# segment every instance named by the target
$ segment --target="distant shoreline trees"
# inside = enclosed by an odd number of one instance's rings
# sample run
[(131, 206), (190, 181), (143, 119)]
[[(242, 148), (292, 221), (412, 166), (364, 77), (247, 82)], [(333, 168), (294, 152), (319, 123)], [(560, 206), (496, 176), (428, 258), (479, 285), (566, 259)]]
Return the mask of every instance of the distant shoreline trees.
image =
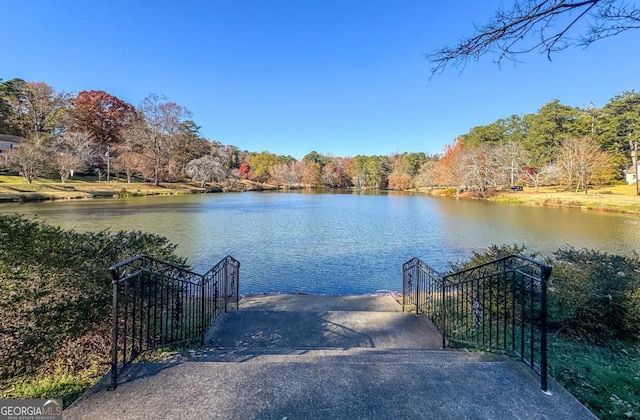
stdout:
[(630, 161), (630, 154), (640, 133), (640, 94), (630, 91), (615, 96), (601, 109), (591, 105), (585, 108), (571, 107), (553, 99), (536, 113), (502, 118), (487, 125), (474, 127), (447, 146), (442, 155), (429, 155), (422, 152), (400, 152), (389, 155), (337, 157), (312, 151), (301, 159), (269, 152), (251, 152), (203, 138), (188, 109), (159, 95), (151, 94), (136, 107), (104, 91), (84, 91), (74, 95), (56, 91), (45, 83), (14, 79), (0, 83), (0, 134), (21, 136), (22, 140), (18, 147), (0, 154), (0, 168), (21, 174), (28, 183), (41, 176), (57, 175), (63, 183), (77, 173), (96, 173), (132, 182), (134, 177), (152, 183), (184, 181), (231, 183), (246, 180), (285, 187), (370, 188), (401, 190), (443, 187), (474, 191), (481, 195), (493, 188), (508, 188), (514, 185), (564, 185), (566, 189), (587, 192), (593, 186), (620, 180)]

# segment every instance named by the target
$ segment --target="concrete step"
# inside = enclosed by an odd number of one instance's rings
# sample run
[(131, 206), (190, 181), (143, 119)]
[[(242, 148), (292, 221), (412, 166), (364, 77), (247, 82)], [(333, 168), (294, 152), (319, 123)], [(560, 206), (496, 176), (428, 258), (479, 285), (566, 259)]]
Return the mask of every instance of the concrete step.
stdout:
[(385, 312), (402, 312), (402, 307), (394, 297), (387, 295), (368, 295), (334, 296), (303, 295), (293, 294), (289, 295), (281, 294), (277, 295), (254, 295), (243, 297), (240, 302), (239, 306), (241, 311), (261, 311), (265, 310), (274, 311), (290, 311), (299, 312), (303, 311), (314, 312), (337, 311), (362, 311)]
[[(388, 350), (388, 359), (380, 350), (356, 349), (373, 360), (343, 358), (336, 356), (309, 358), (303, 355), (271, 355), (260, 361), (215, 362), (211, 361), (188, 361), (179, 358), (167, 363), (139, 363), (128, 370), (129, 381), (120, 384), (116, 390), (87, 396), (65, 412), (65, 419), (86, 418), (115, 419), (182, 419), (201, 418), (224, 419), (306, 419), (310, 418), (353, 419), (395, 419), (399, 418), (448, 419), (472, 418), (487, 419), (594, 419), (593, 415), (552, 380), (550, 396), (539, 391), (539, 378), (523, 363), (475, 361), (430, 363), (423, 357), (421, 362), (403, 360), (414, 351)], [(432, 351), (442, 358), (446, 352)]]
[(509, 363), (513, 360), (506, 356), (481, 352), (472, 352), (464, 350), (396, 349), (357, 348), (345, 349), (310, 349), (298, 348), (248, 349), (226, 348), (185, 349), (178, 357), (184, 362), (197, 361), (204, 362), (249, 363), (291, 362), (300, 363), (348, 363), (371, 364), (379, 363), (398, 364), (428, 364), (444, 366), (449, 364), (472, 363)]
[(252, 297), (241, 300), (239, 311), (232, 311), (218, 319), (208, 335), (208, 347), (185, 351), (161, 363), (135, 363), (121, 376), (119, 385), (114, 391), (106, 392), (106, 380), (64, 412), (65, 419), (263, 419), (392, 419), (405, 418), (428, 419), (594, 419), (593, 415), (554, 381), (550, 380), (551, 396), (541, 392), (537, 375), (523, 363), (511, 361), (505, 357), (481, 353), (441, 349), (442, 341), (440, 334), (426, 317), (401, 313), (400, 305), (389, 296), (332, 297), (322, 296), (278, 295)]
[(209, 346), (244, 349), (249, 348), (341, 348), (346, 349), (355, 347), (378, 348), (400, 348), (404, 349), (419, 348), (437, 349), (442, 347), (442, 338), (437, 330), (426, 317), (397, 312), (333, 311), (318, 312), (304, 311), (248, 311), (240, 309), (226, 314), (209, 332), (207, 342)]

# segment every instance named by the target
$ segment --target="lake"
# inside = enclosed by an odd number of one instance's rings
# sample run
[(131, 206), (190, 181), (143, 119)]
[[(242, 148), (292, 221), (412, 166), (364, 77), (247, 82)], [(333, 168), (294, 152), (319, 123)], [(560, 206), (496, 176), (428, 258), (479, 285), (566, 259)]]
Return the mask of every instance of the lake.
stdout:
[(141, 230), (165, 236), (178, 245), (177, 252), (188, 259), (195, 271), (204, 272), (227, 254), (241, 261), (241, 294), (263, 293), (363, 294), (402, 289), (401, 264), (413, 257), (418, 257), (438, 270), (445, 270), (448, 265), (492, 244), (525, 244), (528, 249), (548, 254), (566, 245), (591, 248), (614, 253), (629, 253), (640, 246), (640, 220), (637, 216), (496, 203), (492, 202), (396, 193), (312, 192), (258, 192), (186, 195), (121, 199), (108, 199), (0, 204), (0, 213), (19, 213), (76, 231), (119, 230)]

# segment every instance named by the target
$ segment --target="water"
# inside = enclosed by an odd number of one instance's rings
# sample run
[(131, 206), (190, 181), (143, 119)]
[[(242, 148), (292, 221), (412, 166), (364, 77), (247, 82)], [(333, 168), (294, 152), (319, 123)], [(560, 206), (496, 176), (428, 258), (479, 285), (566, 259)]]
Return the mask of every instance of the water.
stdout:
[(614, 253), (629, 253), (640, 245), (640, 218), (631, 216), (563, 209), (524, 206), (406, 194), (231, 193), (201, 195), (11, 204), (0, 204), (0, 213), (19, 213), (78, 231), (101, 230), (140, 230), (164, 235), (178, 245), (177, 253), (188, 258), (195, 271), (204, 272), (227, 254), (241, 261), (241, 293), (304, 292), (318, 294), (362, 294), (401, 289), (401, 264), (416, 255), (438, 270), (445, 270), (450, 262), (468, 257), (473, 250), (479, 250), (493, 244), (525, 244), (529, 250), (550, 253), (565, 245), (592, 248)]

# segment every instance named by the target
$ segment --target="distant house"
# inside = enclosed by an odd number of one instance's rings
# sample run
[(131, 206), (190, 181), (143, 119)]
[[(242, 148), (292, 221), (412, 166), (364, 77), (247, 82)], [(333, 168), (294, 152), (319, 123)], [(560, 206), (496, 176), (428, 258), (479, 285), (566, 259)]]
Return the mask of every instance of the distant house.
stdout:
[(22, 140), (21, 137), (15, 136), (10, 135), (0, 134), (0, 153), (2, 153), (11, 150), (18, 145), (18, 143)]
[(639, 171), (640, 165), (640, 163), (638, 163), (637, 168), (633, 168), (631, 165), (628, 169), (624, 170), (625, 176), (626, 181), (628, 185), (635, 184), (637, 181), (637, 175)]

